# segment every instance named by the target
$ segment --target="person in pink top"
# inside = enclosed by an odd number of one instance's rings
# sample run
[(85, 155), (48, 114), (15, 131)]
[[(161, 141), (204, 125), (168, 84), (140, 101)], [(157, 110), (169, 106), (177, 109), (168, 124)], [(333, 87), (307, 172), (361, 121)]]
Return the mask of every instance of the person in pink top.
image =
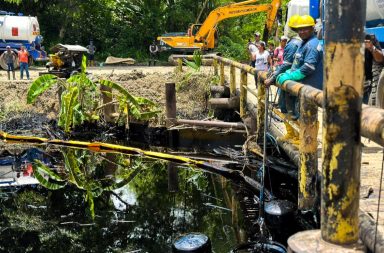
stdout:
[(278, 66), (282, 64), (283, 64), (283, 59), (284, 49), (287, 43), (288, 39), (286, 36), (282, 36), (280, 40), (280, 46), (278, 47), (274, 50), (273, 57), (274, 67)]
[(20, 68), (20, 77), (21, 81), (23, 78), (23, 74), (24, 70), (25, 70), (28, 81), (30, 79), (29, 77), (28, 62), (29, 54), (25, 47), (26, 46), (21, 46), (21, 50), (19, 51), (18, 52), (18, 57)]

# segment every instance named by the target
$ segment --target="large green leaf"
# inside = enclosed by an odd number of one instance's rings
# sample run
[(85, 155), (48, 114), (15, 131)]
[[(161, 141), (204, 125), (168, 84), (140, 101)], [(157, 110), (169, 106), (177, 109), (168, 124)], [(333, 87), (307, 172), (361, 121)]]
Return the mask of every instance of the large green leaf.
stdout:
[(41, 76), (34, 81), (31, 85), (28, 91), (27, 96), (27, 103), (29, 104), (33, 103), (38, 96), (48, 89), (57, 82), (57, 76), (49, 74), (47, 74)]
[(75, 155), (74, 156), (73, 150), (69, 150), (68, 153), (63, 152), (64, 159), (65, 165), (66, 170), (68, 171), (70, 175), (70, 179), (71, 183), (75, 184), (79, 189), (85, 189), (86, 185), (86, 181), (85, 176), (81, 171), (78, 165), (78, 162)]
[(94, 199), (93, 192), (91, 190), (87, 190), (86, 196), (86, 200), (89, 206), (89, 208), (91, 215), (92, 219), (96, 218), (95, 217), (94, 203)]
[(156, 116), (163, 111), (157, 110), (159, 111), (155, 111), (145, 112), (141, 113), (140, 118), (140, 120), (147, 120), (152, 118)]
[(79, 91), (77, 87), (75, 87), (71, 86), (70, 88), (65, 91), (64, 91), (62, 95), (61, 108), (58, 125), (62, 127), (63, 127), (65, 132), (70, 132), (70, 129), (72, 125), (74, 116), (74, 111), (75, 107), (78, 103), (77, 98), (79, 94)]
[(185, 64), (189, 67), (196, 71), (198, 71), (200, 68), (197, 64), (191, 61), (189, 61), (185, 59), (183, 59)]
[(85, 75), (87, 68), (87, 59), (86, 55), (83, 55), (82, 58), (81, 70), (83, 74), (84, 73)]
[(89, 87), (94, 89), (96, 88), (96, 84), (89, 79), (86, 75), (87, 74), (82, 73), (81, 74), (77, 74), (70, 77), (67, 81), (69, 83), (75, 83), (81, 86), (82, 87)]
[(46, 188), (52, 190), (57, 190), (65, 187), (66, 183), (64, 182), (59, 182), (49, 181), (46, 179), (44, 177), (39, 171), (39, 167), (37, 164), (33, 164), (35, 165), (32, 165), (34, 173), (34, 177), (38, 180), (41, 185)]
[(141, 105), (156, 106), (157, 106), (157, 104), (151, 100), (143, 97), (135, 97), (136, 101)]
[(127, 100), (129, 102), (134, 105), (134, 106), (138, 108), (139, 106), (139, 104), (134, 96), (133, 96), (123, 87), (116, 83), (106, 80), (100, 80), (99, 82), (100, 84), (111, 88), (116, 90), (124, 96)]
[(34, 165), (36, 169), (45, 173), (51, 178), (57, 181), (64, 182), (62, 181), (66, 181), (63, 179), (57, 174), (48, 167), (43, 163), (39, 160), (35, 159), (34, 161), (35, 163)]
[(120, 181), (115, 183), (108, 187), (104, 188), (105, 191), (112, 191), (120, 188), (126, 185), (130, 182), (141, 172), (142, 168), (142, 167), (137, 166), (137, 167), (132, 169), (132, 170), (126, 178)]

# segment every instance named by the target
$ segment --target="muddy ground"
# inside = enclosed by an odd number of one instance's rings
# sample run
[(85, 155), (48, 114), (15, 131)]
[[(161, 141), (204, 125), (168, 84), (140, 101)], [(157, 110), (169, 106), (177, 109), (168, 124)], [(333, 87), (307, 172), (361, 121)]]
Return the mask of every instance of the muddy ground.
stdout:
[[(208, 116), (206, 90), (212, 80), (212, 74), (210, 68), (203, 69), (202, 71), (191, 74), (191, 70), (186, 69), (181, 73), (175, 73), (175, 67), (131, 67), (116, 67), (90, 68), (88, 70), (95, 79), (107, 79), (115, 82), (125, 87), (132, 95), (145, 97), (150, 99), (157, 103), (160, 110), (165, 111), (164, 107), (165, 103), (165, 82), (175, 82), (177, 87), (177, 110), (179, 118), (194, 119), (202, 119)], [(59, 109), (57, 88), (52, 88), (39, 97), (34, 104), (30, 105), (26, 104), (27, 91), (33, 80), (39, 76), (39, 72), (45, 71), (45, 68), (31, 68), (30, 72), (31, 80), (19, 80), (19, 72), (16, 73), (16, 80), (7, 81), (7, 72), (0, 70), (0, 122), (8, 122), (14, 118), (22, 118), (30, 120), (38, 115), (45, 117), (47, 121), (56, 119)], [(156, 120), (157, 124), (162, 123), (163, 115)]]

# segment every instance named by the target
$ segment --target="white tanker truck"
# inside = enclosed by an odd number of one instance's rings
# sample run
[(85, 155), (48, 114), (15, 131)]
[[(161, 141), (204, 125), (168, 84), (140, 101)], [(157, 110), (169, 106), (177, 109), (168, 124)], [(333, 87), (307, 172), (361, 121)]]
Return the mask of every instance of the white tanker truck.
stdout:
[[(17, 15), (13, 13), (2, 11), (0, 11), (0, 66), (4, 69), (8, 68), (4, 60), (3, 53), (6, 49), (7, 46), (9, 46), (16, 52), (22, 47), (20, 46), (25, 46), (28, 51), (30, 55), (30, 62), (35, 61), (46, 61), (48, 60), (46, 52), (42, 49), (41, 45), (43, 37), (40, 34), (40, 29), (38, 21), (36, 17)], [(17, 68), (17, 59), (14, 64)]]

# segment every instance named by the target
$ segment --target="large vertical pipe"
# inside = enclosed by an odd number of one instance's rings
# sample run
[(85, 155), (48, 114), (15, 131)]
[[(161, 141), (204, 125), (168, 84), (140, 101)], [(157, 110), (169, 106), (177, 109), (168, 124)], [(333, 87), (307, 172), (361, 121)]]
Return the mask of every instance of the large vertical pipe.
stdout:
[(361, 132), (360, 128), (361, 120), (364, 71), (364, 52), (363, 47), (366, 0), (340, 0), (338, 1), (328, 1), (326, 6), (325, 43), (325, 67), (324, 106), (325, 110), (323, 128), (323, 174), (321, 204), (321, 235), (324, 240), (339, 245), (351, 244), (358, 242), (358, 221), (361, 151)]
[(230, 97), (235, 97), (236, 95), (236, 67), (232, 65), (230, 67)]
[(176, 94), (175, 83), (167, 83), (165, 84), (166, 90), (166, 126), (169, 127), (173, 125), (176, 121)]
[(220, 85), (223, 86), (224, 86), (225, 82), (225, 67), (224, 62), (220, 62)]
[(246, 87), (248, 83), (247, 75), (248, 75), (246, 71), (242, 70), (241, 69), (241, 73), (240, 90), (240, 116), (241, 118), (245, 117), (246, 113), (246, 108), (247, 104), (246, 103), (247, 95), (247, 91)]
[(299, 185), (298, 204), (298, 208), (301, 210), (312, 210), (316, 201), (316, 187), (318, 167), (317, 147), (318, 143), (317, 138), (319, 126), (318, 117), (318, 110), (317, 105), (307, 99), (305, 94), (309, 94), (304, 87), (300, 92), (300, 131), (299, 135), (300, 141), (300, 145), (299, 149), (300, 153), (300, 166), (298, 176)]

